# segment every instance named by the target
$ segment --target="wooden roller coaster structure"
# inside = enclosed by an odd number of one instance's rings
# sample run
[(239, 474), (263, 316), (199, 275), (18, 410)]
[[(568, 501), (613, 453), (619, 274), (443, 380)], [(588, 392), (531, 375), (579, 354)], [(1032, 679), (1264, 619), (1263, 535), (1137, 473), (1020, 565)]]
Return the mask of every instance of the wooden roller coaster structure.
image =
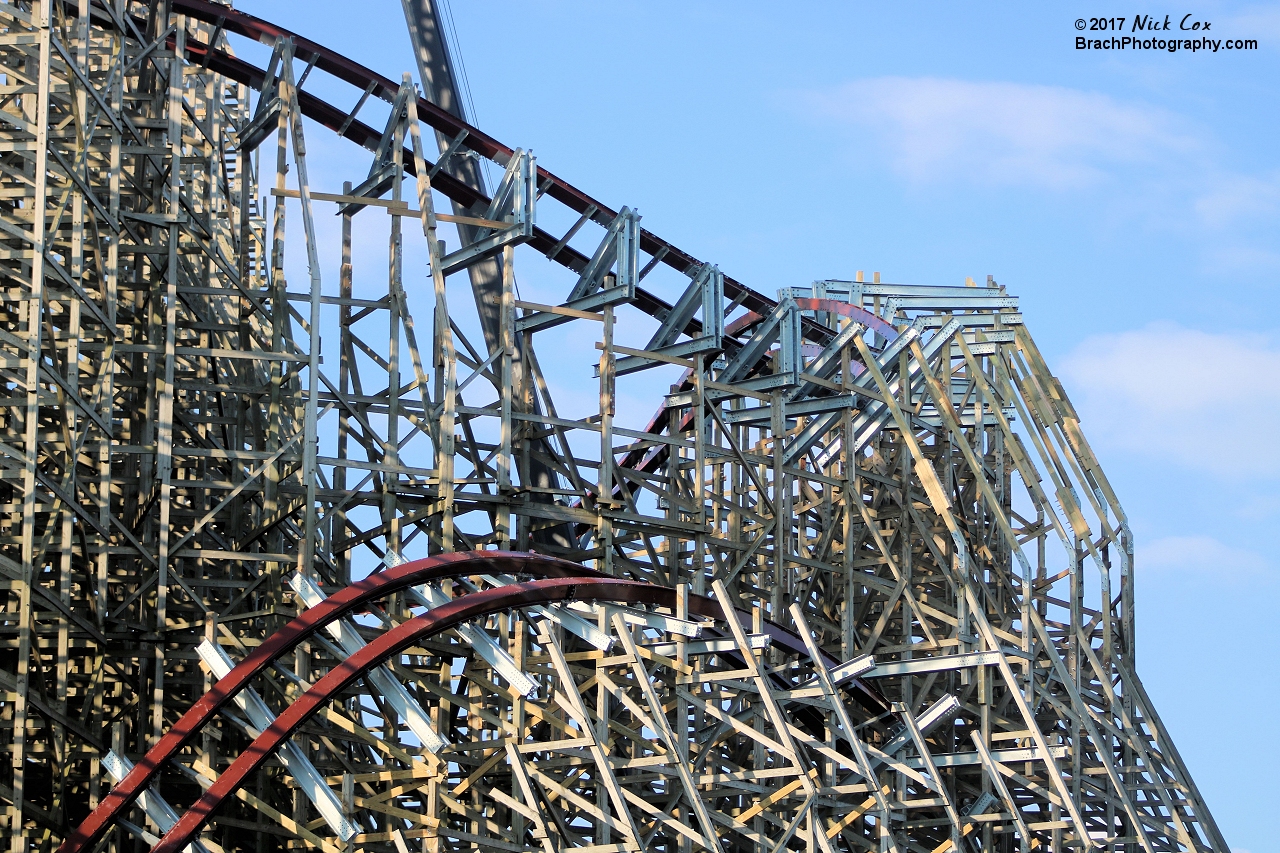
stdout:
[[(0, 791), (11, 850), (110, 853), (300, 849), (386, 851), (807, 851), (1229, 851), (1135, 672), (1133, 541), (1124, 512), (1009, 292), (993, 280), (951, 288), (852, 278), (793, 284), (767, 297), (642, 227), (636, 210), (607, 206), (465, 121), (432, 0), (403, 2), (422, 92), (253, 15), (206, 0), (5, 0), (0, 7), (0, 585), (2, 626)], [(307, 148), (331, 132), (345, 149)]]

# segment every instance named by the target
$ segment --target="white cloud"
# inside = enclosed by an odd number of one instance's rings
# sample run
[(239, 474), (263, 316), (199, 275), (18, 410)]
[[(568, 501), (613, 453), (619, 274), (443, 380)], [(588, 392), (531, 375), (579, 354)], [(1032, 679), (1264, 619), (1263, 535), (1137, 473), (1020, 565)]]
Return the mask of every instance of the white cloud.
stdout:
[(1060, 372), (1090, 438), (1114, 448), (1171, 462), (1189, 469), (1236, 481), (1272, 478), (1280, 471), (1280, 445), (1274, 441), (1274, 426), (1280, 419), (1280, 348), (1276, 340), (1260, 335), (1203, 332), (1163, 321), (1138, 330), (1092, 337), (1080, 344), (1064, 361)]
[(1266, 558), (1256, 552), (1231, 546), (1209, 536), (1197, 535), (1193, 536), (1171, 536), (1155, 540), (1145, 545), (1139, 544), (1135, 558), (1135, 568), (1140, 573), (1151, 571), (1193, 572), (1217, 575), (1229, 575), (1250, 574), (1269, 570), (1269, 564)]
[(1241, 219), (1272, 217), (1280, 208), (1280, 170), (1257, 175), (1228, 174), (1217, 176), (1206, 190), (1195, 200), (1195, 210), (1206, 225), (1217, 227), (1226, 227)]
[[(1280, 170), (1242, 171), (1230, 162), (1231, 150), (1208, 128), (1181, 114), (1150, 103), (1061, 86), (924, 77), (879, 77), (854, 80), (837, 86), (788, 96), (803, 107), (807, 118), (845, 135), (851, 155), (870, 163), (883, 164), (918, 187), (955, 185), (1048, 191), (1055, 194), (1090, 192), (1093, 215), (1120, 228), (1152, 227), (1200, 244), (1204, 267), (1218, 273), (1251, 274), (1280, 268), (1280, 258), (1274, 250), (1274, 218), (1280, 214)], [(1280, 26), (1280, 12), (1266, 11), (1242, 21), (1240, 27)]]
[(807, 97), (808, 106), (821, 115), (882, 139), (895, 169), (916, 182), (958, 177), (981, 182), (1033, 185), (1063, 190), (1096, 181), (1117, 165), (1156, 164), (1174, 153), (1181, 158), (1202, 148), (1202, 141), (1177, 115), (1146, 104), (1124, 103), (1103, 94), (1055, 86), (933, 78), (880, 77), (857, 80)]
[(1221, 274), (1251, 274), (1260, 271), (1270, 271), (1273, 275), (1275, 270), (1280, 269), (1280, 253), (1267, 248), (1251, 245), (1238, 239), (1233, 239), (1205, 251), (1205, 267)]

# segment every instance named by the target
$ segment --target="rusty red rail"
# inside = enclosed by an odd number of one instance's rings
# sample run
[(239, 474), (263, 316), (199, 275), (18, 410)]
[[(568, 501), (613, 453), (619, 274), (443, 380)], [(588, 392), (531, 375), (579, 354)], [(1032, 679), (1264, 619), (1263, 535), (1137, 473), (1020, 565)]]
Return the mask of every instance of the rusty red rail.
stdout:
[[(154, 780), (163, 766), (199, 732), (234, 696), (269, 665), (327, 624), (391, 593), (432, 580), (489, 572), (540, 576), (539, 580), (471, 593), (394, 628), (331, 671), (308, 691), (303, 699), (323, 689), (330, 692), (295, 711), (302, 699), (291, 705), (216, 782), (171, 831), (183, 835), (169, 845), (169, 834), (155, 850), (183, 850), (223, 800), (326, 701), (376, 665), (424, 636), (501, 609), (569, 599), (644, 603), (675, 608), (676, 592), (673, 588), (613, 578), (559, 558), (516, 552), (481, 551), (446, 554), (394, 567), (343, 589), (299, 616), (253, 651), (190, 708), (60, 846), (59, 853), (81, 853), (88, 850)], [(804, 642), (793, 632), (766, 619), (763, 628), (773, 642), (795, 654), (809, 656)], [(720, 602), (704, 596), (689, 595), (689, 613), (722, 621), (728, 617)], [(879, 711), (888, 710), (887, 702), (858, 679), (843, 689), (853, 692), (860, 702)], [(734, 607), (733, 612), (741, 624), (750, 624), (750, 615)], [(838, 661), (823, 651), (823, 662), (830, 667)], [(280, 736), (267, 747), (262, 738), (273, 733)], [(227, 775), (240, 766), (239, 777)]]
[[(280, 36), (292, 40), (296, 56), (360, 90), (369, 89), (372, 96), (388, 102), (393, 101), (399, 89), (398, 83), (328, 48), (283, 27), (239, 10), (204, 0), (174, 0), (170, 10), (220, 27), (224, 30), (271, 46)], [(435, 130), (453, 138), (466, 130), (465, 146), (504, 166), (513, 149), (424, 98), (418, 98), (417, 108), (420, 118)], [(593, 210), (592, 220), (607, 227), (618, 212), (540, 166), (537, 183), (545, 193), (580, 214)], [(663, 252), (662, 263), (682, 273), (703, 263), (699, 259), (646, 230), (641, 228), (640, 248), (651, 255)], [(777, 305), (775, 301), (726, 275), (724, 285), (726, 297), (738, 300), (749, 310), (766, 315)], [(209, 68), (236, 79), (253, 67), (215, 48), (208, 49)], [(637, 304), (649, 299), (656, 301), (652, 308), (671, 307), (649, 293), (637, 292)], [(326, 104), (314, 98), (311, 104), (305, 103), (300, 91), (300, 106), (305, 113)], [(577, 256), (579, 265), (588, 260), (566, 245), (561, 251)], [(340, 125), (348, 116), (343, 111), (330, 107)], [(540, 248), (545, 252), (558, 242), (546, 235), (552, 241)], [(474, 196), (474, 192), (457, 181), (458, 188)], [(198, 50), (205, 46), (190, 45)]]
[[(370, 96), (392, 103), (400, 84), (334, 51), (286, 28), (228, 6), (202, 0), (173, 0), (172, 13), (186, 15), (232, 33), (272, 46), (278, 37), (293, 41), (296, 56), (360, 90), (368, 89)], [(417, 99), (418, 116), (435, 130), (453, 138), (466, 131), (464, 146), (504, 166), (514, 149), (424, 98)], [(376, 147), (382, 133), (353, 118), (348, 112), (299, 89), (299, 106), (304, 114), (368, 149)], [(618, 212), (539, 165), (538, 180), (539, 190), (579, 214), (590, 213), (593, 222), (607, 227)], [(265, 79), (265, 71), (215, 47), (187, 40), (188, 58), (222, 75), (257, 89)], [(644, 228), (640, 230), (640, 248), (652, 256), (661, 255), (660, 262), (682, 274), (704, 262)], [(776, 301), (727, 275), (724, 280), (725, 295), (754, 313), (767, 316), (776, 306)], [(443, 170), (433, 178), (434, 185), (452, 199), (467, 205), (489, 200)], [(635, 307), (654, 316), (665, 316), (672, 306), (644, 288), (637, 288)], [(589, 258), (565, 244), (552, 259), (577, 272), (585, 266)], [(559, 245), (559, 239), (536, 227), (530, 245), (544, 253)], [(820, 342), (830, 337), (830, 331), (813, 322), (803, 323), (805, 337)], [(701, 322), (690, 320), (685, 331), (694, 337), (701, 333)], [(406, 160), (406, 172), (414, 174), (412, 159)]]
[(618, 602), (674, 605), (675, 591), (641, 582), (607, 578), (545, 579), (489, 589), (462, 596), (401, 624), (372, 642), (331, 670), (295, 701), (231, 764), (153, 848), (151, 853), (181, 853), (214, 813), (289, 737), (332, 699), (373, 668), (417, 642), (472, 619), (515, 607), (569, 600), (587, 601), (606, 600)]
[(58, 853), (81, 853), (90, 849), (106, 830), (155, 779), (166, 762), (183, 748), (244, 686), (276, 660), (323, 627), (372, 601), (408, 587), (439, 579), (482, 573), (528, 574), (545, 577), (604, 578), (602, 574), (565, 560), (531, 553), (484, 551), (445, 554), (393, 567), (343, 589), (303, 613), (256, 648), (190, 708), (148, 752), (61, 845)]
[[(483, 590), (460, 597), (401, 624), (371, 642), (330, 671), (296, 700), (231, 764), (153, 848), (152, 853), (178, 853), (187, 847), (218, 808), (302, 726), (318, 711), (372, 669), (418, 642), (475, 618), (518, 607), (562, 601), (606, 601), (676, 607), (677, 590), (642, 582), (598, 576), (546, 579)], [(689, 612), (722, 621), (730, 614), (742, 621), (748, 615), (705, 596), (690, 595)], [(777, 625), (766, 623), (766, 629), (776, 643), (808, 658), (807, 648), (797, 635)], [(824, 653), (828, 666), (834, 659)]]

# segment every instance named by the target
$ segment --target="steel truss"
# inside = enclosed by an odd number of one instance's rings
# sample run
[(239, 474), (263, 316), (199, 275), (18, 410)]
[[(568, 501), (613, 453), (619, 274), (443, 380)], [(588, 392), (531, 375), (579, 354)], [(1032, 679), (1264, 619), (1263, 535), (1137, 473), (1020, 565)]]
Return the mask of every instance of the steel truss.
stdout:
[[(1074, 413), (1004, 288), (826, 280), (765, 297), (642, 228), (634, 209), (612, 210), (461, 119), (428, 2), (405, 3), (429, 99), (282, 28), (206, 0), (0, 2), (0, 311), (0, 482), (4, 650), (0, 712), (8, 758), (0, 777), (12, 850), (348, 849), (673, 851), (1228, 850), (1135, 673), (1133, 535)], [(311, 186), (306, 136), (327, 128), (373, 154), (342, 186)], [(356, 269), (361, 229), (387, 240), (386, 268)], [(647, 424), (617, 403), (658, 388), (664, 399)], [(554, 299), (521, 299), (515, 270), (528, 271)], [(340, 240), (323, 242), (318, 216), (338, 211)], [(502, 177), (488, 193), (477, 162), (491, 162)]]

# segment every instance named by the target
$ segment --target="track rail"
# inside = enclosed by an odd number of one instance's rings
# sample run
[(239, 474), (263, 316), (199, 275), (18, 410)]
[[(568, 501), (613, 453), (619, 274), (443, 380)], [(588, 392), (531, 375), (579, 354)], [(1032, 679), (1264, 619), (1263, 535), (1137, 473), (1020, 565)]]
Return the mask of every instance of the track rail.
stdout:
[(391, 593), (435, 580), (481, 573), (531, 574), (548, 578), (600, 579), (607, 576), (565, 560), (536, 554), (488, 551), (445, 554), (396, 566), (347, 587), (304, 612), (257, 647), (200, 699), (166, 732), (103, 801), (63, 842), (58, 853), (76, 853), (91, 850), (98, 839), (156, 778), (165, 764), (232, 700), (237, 693), (278, 658), (333, 621)]
[[(172, 11), (221, 27), (225, 31), (271, 45), (280, 37), (292, 39), (297, 57), (361, 90), (369, 88), (371, 96), (392, 103), (400, 84), (328, 48), (283, 27), (244, 12), (203, 0), (173, 0)], [(464, 146), (504, 166), (515, 150), (422, 97), (417, 101), (418, 117), (438, 132), (454, 137), (466, 130)], [(541, 191), (580, 214), (594, 209), (591, 220), (606, 227), (618, 212), (539, 165), (538, 182)], [(682, 273), (704, 262), (642, 227), (640, 249), (653, 255), (663, 251), (662, 263)], [(762, 315), (772, 311), (777, 302), (726, 275), (723, 283), (727, 297)], [(233, 79), (248, 82), (237, 75), (250, 65), (216, 49), (190, 42), (188, 47), (196, 59), (203, 61), (202, 51), (207, 51), (209, 67)], [(449, 181), (465, 191), (454, 197), (452, 185), (445, 194), (467, 204), (479, 200), (479, 194), (455, 179)], [(544, 232), (532, 243), (545, 252), (554, 247), (559, 240)], [(642, 303), (653, 298), (655, 308), (671, 308), (666, 303), (638, 290), (637, 305), (649, 313)], [(566, 245), (558, 255), (572, 256), (576, 263), (585, 265), (587, 259)], [(348, 114), (326, 104), (337, 115), (337, 125), (326, 124), (336, 131)], [(308, 114), (308, 105), (300, 98), (302, 112), (325, 123), (321, 114)], [(313, 98), (312, 110), (325, 102)], [(412, 174), (411, 159), (406, 159), (406, 169)], [(374, 145), (382, 134), (374, 133)], [(432, 180), (439, 180), (444, 170)]]
[[(292, 40), (296, 57), (380, 99), (391, 104), (400, 88), (394, 81), (304, 36), (258, 17), (204, 0), (174, 0), (173, 12), (185, 14), (229, 32), (272, 46), (279, 37)], [(464, 148), (469, 148), (503, 166), (515, 150), (426, 99), (417, 98), (418, 117), (439, 133), (453, 137), (465, 132)], [(383, 133), (322, 99), (299, 88), (297, 95), (302, 114), (369, 151), (376, 151)], [(215, 47), (190, 40), (186, 42), (188, 60), (257, 90), (266, 82), (266, 71)], [(579, 214), (591, 212), (591, 220), (606, 228), (618, 212), (538, 165), (539, 190)], [(726, 275), (724, 279), (725, 295), (748, 310), (747, 316), (728, 328), (729, 339), (747, 321), (769, 315), (779, 303)], [(535, 226), (529, 245), (574, 272), (581, 272), (590, 259), (552, 234)], [(700, 260), (641, 227), (641, 248), (682, 274), (704, 263)], [(442, 169), (432, 179), (432, 186), (454, 201), (468, 207), (486, 205), (490, 198)], [(637, 287), (633, 306), (658, 320), (668, 315), (673, 306), (644, 287)], [(896, 332), (884, 320), (855, 306), (823, 308), (860, 320), (890, 336)], [(801, 331), (806, 339), (825, 344), (834, 333), (826, 327), (804, 317)], [(649, 470), (665, 461), (666, 449), (662, 448), (639, 463), (642, 470)], [(645, 430), (660, 434), (668, 429), (666, 418), (655, 417)], [(692, 338), (702, 334), (702, 322), (691, 318), (683, 331)], [(405, 173), (416, 175), (415, 158), (405, 149)], [(637, 464), (631, 456), (622, 465)]]
[[(203, 0), (174, 0), (172, 11), (211, 24), (225, 31), (272, 46), (278, 38), (290, 39), (299, 58), (384, 102), (393, 103), (399, 86), (389, 78), (295, 32), (242, 11)], [(467, 133), (462, 146), (504, 166), (515, 150), (422, 97), (417, 100), (419, 118), (438, 132), (453, 137)], [(299, 106), (304, 115), (369, 150), (376, 150), (382, 132), (354, 118), (352, 114), (300, 89)], [(606, 228), (616, 215), (617, 211), (538, 165), (539, 191)], [(266, 71), (215, 47), (190, 40), (186, 42), (187, 59), (226, 77), (257, 89), (266, 81)], [(700, 259), (645, 229), (640, 228), (640, 248), (682, 274), (705, 263)], [(529, 245), (545, 254), (557, 249), (551, 260), (579, 273), (590, 259), (545, 230), (535, 227)], [(723, 278), (726, 297), (758, 315), (766, 315), (776, 307), (777, 302), (727, 275)], [(433, 186), (452, 200), (467, 206), (487, 204), (489, 198), (442, 169), (432, 178)], [(633, 305), (655, 318), (666, 316), (672, 306), (652, 292), (638, 287)], [(818, 324), (806, 321), (803, 334), (816, 341), (828, 340), (832, 333)], [(701, 322), (691, 319), (684, 330), (692, 337), (701, 335)], [(115, 17), (98, 11), (98, 24), (114, 25)], [(405, 172), (416, 175), (412, 156), (405, 156)]]
[[(226, 797), (326, 701), (375, 666), (417, 640), (482, 615), (514, 607), (566, 600), (605, 600), (675, 607), (677, 592), (672, 588), (614, 578), (559, 558), (520, 552), (479, 551), (445, 554), (393, 567), (337, 592), (306, 611), (261, 644), (193, 704), (61, 845), (57, 853), (85, 853), (155, 780), (162, 768), (256, 676), (326, 625), (392, 593), (426, 582), (483, 573), (533, 574), (538, 580), (469, 593), (396, 627), (334, 669), (311, 688), (303, 699), (321, 689), (329, 690), (299, 718), (289, 715), (302, 699), (296, 700), (219, 780), (219, 784), (242, 760), (248, 762), (233, 785), (211, 787), (193, 809), (204, 803), (198, 822), (187, 834), (195, 834)], [(793, 632), (766, 619), (761, 629), (781, 648), (808, 657), (807, 644)], [(886, 701), (857, 678), (843, 689), (877, 713), (889, 710)], [(702, 595), (689, 595), (688, 606), (691, 614), (722, 620), (728, 617), (720, 602)], [(734, 608), (739, 624), (751, 624), (750, 613)], [(273, 731), (280, 736), (262, 751), (260, 741)], [(839, 660), (822, 651), (823, 664), (831, 668)], [(180, 851), (190, 843), (189, 837), (173, 848)]]
[(178, 853), (187, 847), (220, 806), (304, 724), (327, 703), (375, 667), (419, 641), (473, 619), (516, 607), (565, 601), (605, 601), (673, 606), (676, 590), (635, 581), (594, 577), (590, 578), (547, 579), (484, 590), (462, 596), (403, 623), (384, 634), (335, 667), (286, 708), (216, 780), (152, 849), (152, 853)]
[[(583, 576), (547, 578), (482, 590), (461, 596), (395, 627), (340, 663), (289, 705), (215, 781), (160, 841), (151, 853), (178, 853), (188, 846), (219, 807), (321, 708), (371, 670), (416, 643), (471, 620), (513, 608), (566, 601), (604, 601), (676, 608), (678, 592), (674, 588), (603, 576), (584, 570)], [(726, 621), (731, 613), (740, 621), (750, 625), (750, 615), (705, 596), (689, 595), (687, 604), (690, 614)], [(762, 626), (773, 642), (795, 654), (809, 658), (808, 647), (798, 635), (768, 621)], [(851, 686), (858, 700), (876, 699), (887, 710), (882, 699), (856, 680)], [(823, 651), (822, 663), (830, 668), (836, 660)], [(326, 611), (324, 623), (335, 618)], [(65, 843), (61, 853), (70, 853)]]

